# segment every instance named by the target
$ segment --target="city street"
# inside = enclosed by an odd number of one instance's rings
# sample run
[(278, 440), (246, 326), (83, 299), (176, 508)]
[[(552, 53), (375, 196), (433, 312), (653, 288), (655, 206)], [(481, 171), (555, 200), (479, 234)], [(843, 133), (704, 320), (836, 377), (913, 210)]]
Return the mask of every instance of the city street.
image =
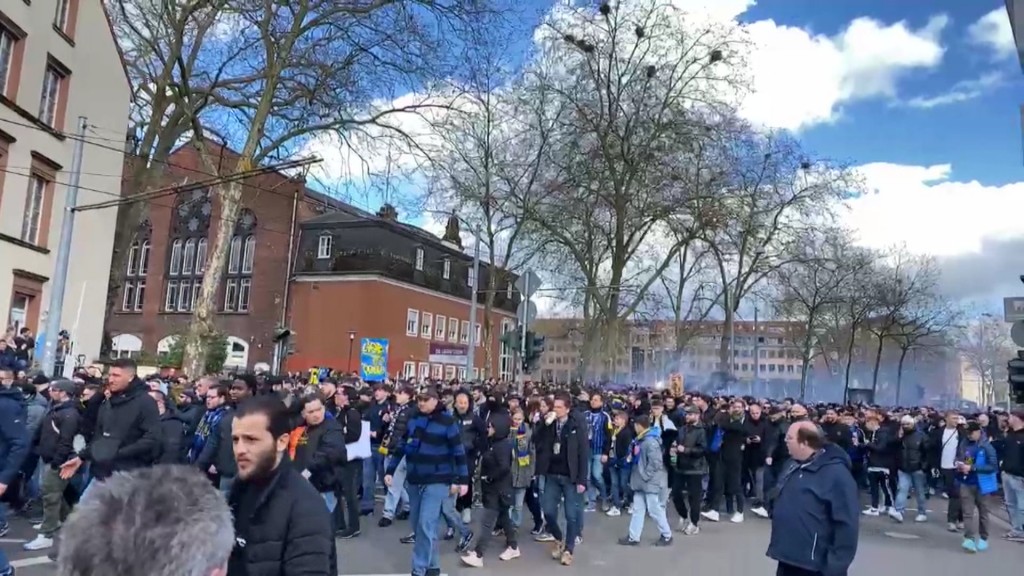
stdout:
[[(585, 540), (577, 549), (574, 566), (565, 569), (549, 559), (546, 546), (534, 542), (528, 536), (522, 545), (523, 557), (504, 563), (497, 558), (504, 542), (498, 538), (482, 569), (476, 570), (461, 565), (451, 542), (442, 542), (442, 569), (445, 574), (510, 574), (527, 572), (535, 574), (593, 573), (630, 575), (642, 566), (644, 573), (664, 574), (683, 569), (697, 573), (713, 573), (725, 576), (774, 574), (774, 564), (765, 557), (769, 533), (769, 521), (750, 517), (742, 524), (704, 522), (700, 536), (686, 537), (678, 534), (672, 547), (663, 549), (650, 547), (628, 548), (617, 546), (616, 541), (625, 533), (628, 517), (608, 518), (600, 514), (587, 514), (584, 527)], [(1007, 529), (1004, 521), (993, 518), (991, 549), (984, 553), (970, 556), (959, 549), (960, 537), (945, 531), (941, 514), (931, 513), (935, 520), (924, 524), (906, 523), (899, 525), (886, 518), (862, 518), (860, 548), (849, 576), (875, 576), (898, 569), (907, 576), (920, 576), (942, 573), (1001, 574), (1021, 559), (1024, 545), (1003, 541), (999, 537)], [(368, 522), (361, 537), (350, 541), (339, 541), (340, 575), (408, 575), (411, 547), (397, 542), (408, 526), (403, 521), (383, 530)], [(12, 532), (0, 543), (14, 562), (19, 576), (52, 576), (56, 570), (43, 554), (21, 552), (19, 543), (32, 535), (25, 521), (12, 520)], [(648, 543), (657, 538), (653, 525), (648, 524), (643, 539)], [(931, 500), (944, 509), (944, 500)]]

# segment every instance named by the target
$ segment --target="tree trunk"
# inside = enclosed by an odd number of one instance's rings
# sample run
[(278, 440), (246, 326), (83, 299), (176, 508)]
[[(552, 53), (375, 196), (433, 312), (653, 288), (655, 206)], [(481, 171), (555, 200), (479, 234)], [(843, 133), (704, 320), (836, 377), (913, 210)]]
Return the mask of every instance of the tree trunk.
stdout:
[(884, 344), (884, 336), (876, 336), (878, 342), (873, 369), (872, 386), (873, 397), (877, 392), (878, 377), (880, 369), (880, 365)]
[(728, 328), (734, 317), (734, 312), (730, 301), (729, 305), (724, 307), (725, 319), (724, 317), (722, 336), (720, 343), (719, 355), (720, 359), (720, 366), (729, 368), (723, 371), (731, 372), (731, 366), (729, 332)]
[(896, 399), (895, 403), (898, 407), (900, 404), (901, 389), (904, 364), (909, 348), (902, 347), (900, 356), (898, 362), (896, 385)]
[(858, 328), (857, 324), (853, 324), (851, 327), (851, 331), (850, 338), (847, 349), (847, 356), (845, 365), (844, 394), (844, 402), (848, 402), (849, 396), (851, 373), (857, 328)]
[[(497, 276), (496, 270), (492, 269), (488, 275), (488, 280), (485, 297), (484, 312), (484, 317), (481, 323), (484, 342), (482, 343), (485, 360), (485, 364), (488, 376), (492, 376), (496, 373), (500, 378), (500, 365), (494, 370), (494, 352), (492, 343), (493, 339), (492, 335), (494, 330), (491, 317), (491, 311), (493, 310), (496, 297)], [(475, 326), (470, 328), (475, 331)], [(481, 380), (483, 380), (483, 374), (481, 374)]]
[[(216, 331), (214, 323), (216, 296), (224, 275), (231, 241), (234, 235), (236, 221), (241, 210), (242, 181), (234, 181), (217, 186), (216, 190), (220, 200), (220, 210), (216, 228), (217, 232), (209, 252), (208, 264), (204, 273), (201, 291), (190, 324), (184, 347), (183, 370), (189, 377), (196, 378), (204, 374), (206, 351), (203, 344), (207, 337)], [(251, 170), (251, 160), (243, 156), (239, 161), (235, 169), (236, 173)]]

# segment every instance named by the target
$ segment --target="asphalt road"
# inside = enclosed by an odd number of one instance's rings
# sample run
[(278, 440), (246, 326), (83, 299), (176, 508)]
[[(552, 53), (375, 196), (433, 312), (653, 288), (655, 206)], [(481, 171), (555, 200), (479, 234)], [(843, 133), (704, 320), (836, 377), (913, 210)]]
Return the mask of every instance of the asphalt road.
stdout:
[[(536, 574), (594, 573), (595, 569), (604, 574), (636, 574), (639, 567), (646, 574), (672, 574), (684, 567), (689, 573), (712, 573), (720, 576), (774, 574), (774, 564), (765, 556), (770, 530), (769, 522), (749, 515), (743, 524), (702, 522), (702, 532), (693, 538), (677, 534), (670, 548), (654, 548), (649, 545), (657, 536), (654, 526), (649, 522), (644, 533), (645, 546), (625, 548), (615, 543), (627, 530), (628, 517), (608, 518), (599, 513), (587, 513), (585, 520), (585, 540), (577, 549), (574, 566), (566, 568), (551, 560), (546, 545), (535, 543), (527, 535), (521, 545), (522, 557), (504, 563), (496, 557), (503, 547), (503, 540), (496, 541), (482, 569), (462, 567), (451, 542), (442, 542), (442, 567), (445, 574), (509, 575), (526, 572)], [(886, 517), (862, 518), (859, 551), (849, 576), (875, 576), (899, 572), (907, 576), (929, 576), (940, 573), (977, 574), (1004, 574), (1024, 557), (1024, 544), (1003, 541), (998, 537), (1008, 528), (1002, 520), (993, 520), (991, 547), (984, 553), (969, 555), (960, 550), (960, 536), (946, 532), (943, 525), (945, 501), (933, 499), (932, 521), (921, 524), (911, 522), (896, 524)], [(378, 528), (375, 522), (365, 522), (362, 537), (338, 543), (342, 575), (409, 575), (411, 547), (397, 542), (408, 530), (407, 522), (399, 522), (388, 528)], [(25, 521), (11, 518), (12, 531), (0, 543), (16, 567), (18, 576), (53, 576), (56, 570), (41, 552), (22, 552), (20, 544), (35, 535)], [(669, 518), (674, 527), (677, 519), (672, 512)]]

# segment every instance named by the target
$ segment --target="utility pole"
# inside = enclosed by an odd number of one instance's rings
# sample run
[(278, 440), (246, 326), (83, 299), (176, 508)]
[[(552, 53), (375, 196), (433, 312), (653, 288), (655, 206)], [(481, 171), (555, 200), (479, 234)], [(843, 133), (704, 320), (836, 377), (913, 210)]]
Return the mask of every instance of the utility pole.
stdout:
[(754, 395), (754, 389), (758, 386), (760, 374), (759, 369), (759, 340), (760, 342), (758, 318), (759, 310), (756, 304), (754, 308), (753, 325), (754, 338), (753, 349), (753, 368), (754, 376), (752, 390), (752, 395)]
[(479, 270), (480, 258), (480, 236), (477, 228), (472, 226), (475, 242), (473, 261), (470, 311), (469, 320), (469, 330), (467, 360), (467, 379), (473, 380), (472, 371), (475, 367), (476, 328), (477, 324)]
[(529, 318), (529, 305), (528, 298), (530, 298), (530, 273), (523, 276), (524, 285), (524, 289), (521, 297), (526, 307), (526, 313), (523, 314), (522, 319), (520, 349), (520, 358), (519, 367), (521, 372), (520, 385), (520, 390), (524, 389), (525, 385), (526, 371), (526, 335), (528, 330)]
[[(60, 238), (56, 255), (54, 275), (50, 288), (50, 298), (45, 333), (44, 351), (41, 366), (44, 373), (56, 377), (60, 375), (53, 374), (56, 355), (56, 346), (61, 328), (63, 304), (68, 275), (76, 205), (81, 173), (85, 133), (87, 126), (87, 118), (81, 115), (78, 119), (77, 137), (74, 145), (71, 171), (66, 191)], [(71, 334), (71, 340), (78, 340), (78, 334)]]

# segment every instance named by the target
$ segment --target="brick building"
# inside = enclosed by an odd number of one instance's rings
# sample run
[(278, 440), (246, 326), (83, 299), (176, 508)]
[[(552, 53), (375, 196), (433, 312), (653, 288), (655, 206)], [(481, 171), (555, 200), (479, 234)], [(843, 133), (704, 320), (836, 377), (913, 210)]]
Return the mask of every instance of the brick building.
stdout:
[[(156, 356), (167, 351), (174, 340), (186, 330), (200, 289), (208, 251), (213, 244), (222, 211), (215, 195), (206, 190), (194, 190), (145, 202), (144, 217), (125, 249), (128, 254), (122, 282), (117, 288), (116, 303), (105, 330), (112, 336), (111, 356)], [(243, 210), (233, 225), (235, 229), (224, 278), (218, 288), (216, 326), (229, 338), (228, 366), (252, 368), (256, 364), (273, 362), (273, 330), (284, 321), (284, 306), (288, 296), (289, 271), (295, 261), (289, 254), (298, 239), (299, 223), (327, 212), (343, 210), (359, 213), (357, 209), (306, 188), (302, 181), (272, 172), (245, 179), (242, 197)], [(169, 156), (162, 183), (163, 187), (212, 178), (204, 169), (197, 151), (186, 145)], [(218, 147), (213, 152), (224, 165), (234, 165), (238, 157), (232, 151)], [(124, 190), (127, 197), (136, 190)]]
[[(461, 250), (457, 220), (451, 218), (444, 240), (416, 227), (400, 222), (393, 207), (385, 205), (375, 216), (340, 210), (303, 222), (295, 275), (290, 293), (289, 326), (296, 334), (293, 354), (286, 359), (286, 370), (304, 370), (311, 366), (327, 366), (342, 370), (359, 370), (360, 341), (364, 338), (384, 338), (389, 340), (387, 374), (451, 379), (497, 376), (512, 377), (512, 354), (499, 341), (500, 334), (513, 328), (519, 297), (513, 287), (515, 276), (481, 262), (478, 279), (473, 277), (472, 259)], [(490, 320), (490, 345), (495, 354), (488, 365), (483, 341), (484, 295), (481, 291), (476, 325), (471, 327), (469, 321), (473, 281), (488, 287), (491, 273), (501, 275)], [(471, 329), (475, 343), (475, 365), (467, 370), (466, 358)]]

